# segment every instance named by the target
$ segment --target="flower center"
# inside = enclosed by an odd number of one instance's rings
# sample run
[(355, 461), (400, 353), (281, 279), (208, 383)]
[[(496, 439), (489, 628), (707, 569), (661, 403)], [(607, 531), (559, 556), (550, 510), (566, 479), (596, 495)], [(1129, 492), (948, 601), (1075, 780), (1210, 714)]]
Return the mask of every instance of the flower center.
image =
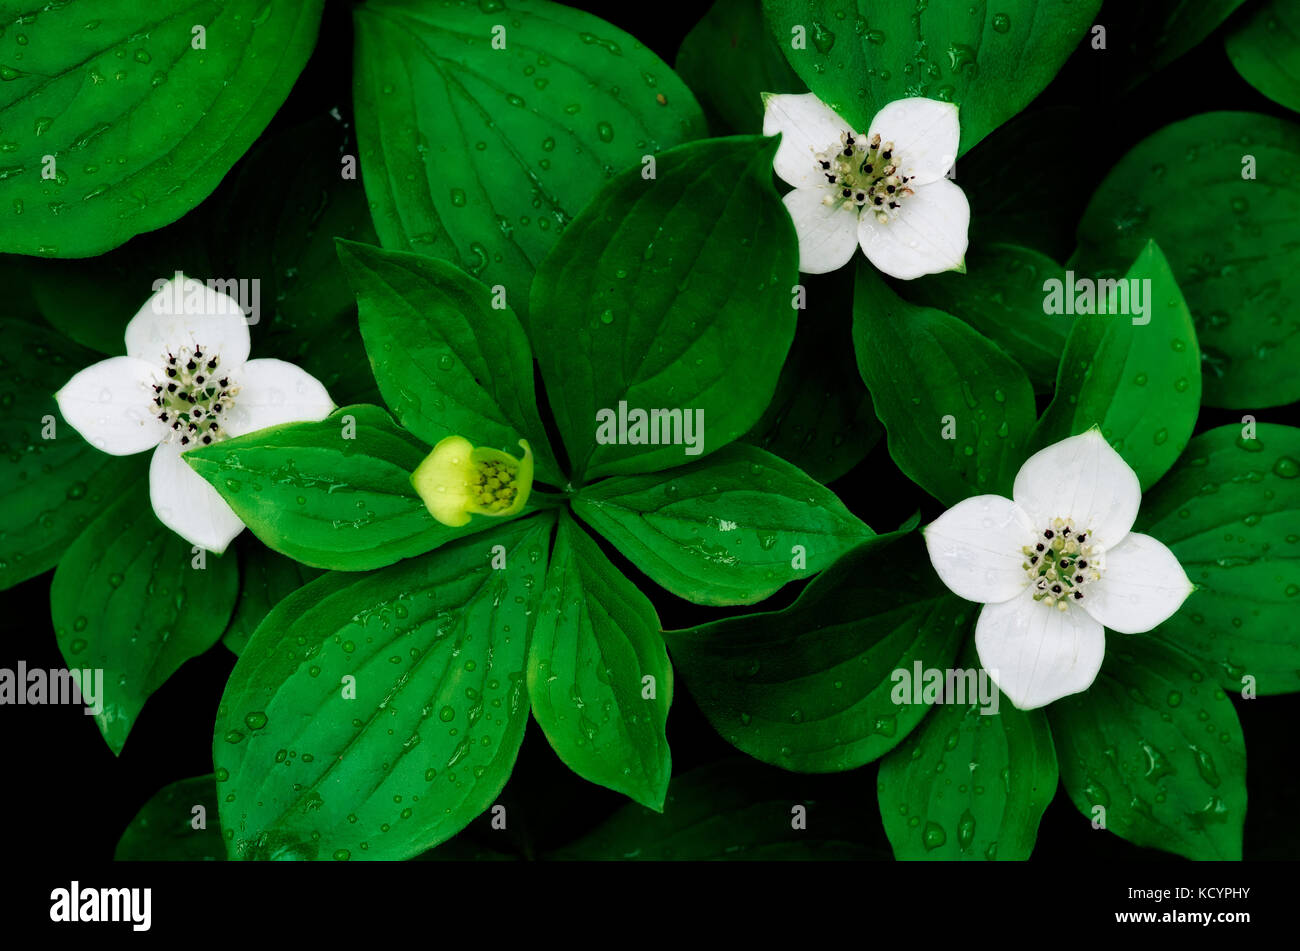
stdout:
[(222, 424), (239, 390), (220, 370), (220, 357), (215, 353), (205, 354), (200, 346), (191, 350), (183, 346), (177, 354), (167, 353), (165, 366), (166, 382), (154, 385), (154, 402), (158, 419), (170, 426), (165, 442), (178, 441), (182, 447), (211, 444), (226, 437)]
[(900, 176), (893, 142), (882, 142), (879, 133), (869, 139), (847, 131), (840, 134), (840, 147), (815, 154), (814, 158), (831, 194), (824, 199), (822, 203), (856, 210), (869, 209), (883, 225), (897, 216), (902, 198), (914, 193), (908, 183), (914, 176)]
[(497, 460), (474, 462), (475, 474), (471, 481), (470, 490), (471, 498), (474, 503), (491, 513), (509, 508), (514, 501), (518, 491), (515, 482), (519, 469), (519, 465)]
[(1022, 547), (1025, 558), (1023, 567), (1031, 580), (1034, 589), (1033, 600), (1065, 611), (1070, 603), (1082, 601), (1088, 584), (1100, 578), (1099, 551), (1088, 541), (1090, 532), (1078, 530), (1071, 519), (1055, 518), (1034, 544)]

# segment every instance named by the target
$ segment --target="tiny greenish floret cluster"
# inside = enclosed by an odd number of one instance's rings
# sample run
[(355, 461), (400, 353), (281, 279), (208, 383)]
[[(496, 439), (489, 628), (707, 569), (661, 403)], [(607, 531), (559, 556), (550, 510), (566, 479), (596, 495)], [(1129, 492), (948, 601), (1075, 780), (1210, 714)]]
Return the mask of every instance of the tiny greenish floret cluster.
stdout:
[(840, 148), (814, 154), (817, 166), (833, 193), (824, 199), (822, 203), (858, 210), (870, 208), (878, 221), (884, 225), (897, 216), (901, 198), (915, 193), (907, 183), (916, 176), (899, 175), (893, 142), (882, 142), (879, 134), (872, 136), (869, 142), (862, 136), (847, 131), (840, 134)]
[(217, 354), (205, 355), (200, 346), (193, 349), (182, 347), (177, 354), (168, 353), (165, 370), (167, 382), (153, 385), (155, 406), (158, 410), (157, 418), (170, 427), (164, 442), (178, 441), (182, 447), (192, 444), (207, 445), (225, 438), (222, 422), (224, 416), (230, 409), (239, 388), (232, 386), (228, 377), (219, 376), (220, 358)]
[(1087, 584), (1099, 579), (1101, 575), (1099, 564), (1100, 554), (1095, 545), (1088, 543), (1089, 531), (1078, 531), (1070, 519), (1055, 518), (1034, 544), (1023, 546), (1022, 551), (1025, 556), (1023, 567), (1034, 585), (1033, 600), (1065, 611), (1071, 601), (1083, 601)]
[(519, 469), (518, 464), (493, 459), (474, 463), (475, 475), (470, 487), (471, 501), (484, 509), (489, 513), (495, 513), (508, 508), (513, 504), (517, 495), (517, 488), (514, 483)]

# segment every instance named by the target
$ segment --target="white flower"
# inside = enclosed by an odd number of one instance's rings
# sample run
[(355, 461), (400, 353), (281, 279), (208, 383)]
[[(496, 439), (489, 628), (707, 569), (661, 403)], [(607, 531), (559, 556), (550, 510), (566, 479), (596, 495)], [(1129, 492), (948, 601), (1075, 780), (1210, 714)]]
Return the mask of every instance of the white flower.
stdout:
[(323, 419), (335, 407), (323, 385), (299, 367), (277, 359), (248, 360), (250, 338), (244, 314), (233, 299), (189, 278), (181, 284), (169, 280), (134, 316), (124, 332), (127, 355), (108, 358), (77, 373), (55, 396), (64, 418), (93, 446), (112, 455), (127, 455), (153, 449), (149, 475), (152, 508), (161, 522), (194, 545), (220, 554), (245, 526), (216, 490), (181, 459), (189, 449), (285, 422)]
[(798, 234), (801, 272), (822, 274), (847, 264), (859, 244), (876, 269), (902, 280), (955, 269), (963, 272), (970, 212), (964, 192), (944, 176), (955, 162), (959, 139), (958, 109), (954, 104), (923, 98), (908, 98), (889, 103), (875, 116), (866, 135), (854, 131), (814, 94), (765, 94), (764, 135), (783, 134), (774, 162), (775, 173), (795, 188), (783, 198)]
[(1015, 478), (1012, 501), (996, 495), (975, 496), (957, 504), (925, 528), (924, 537), (933, 566), (945, 584), (960, 597), (984, 603), (976, 625), (976, 645), (982, 666), (1018, 709), (1033, 709), (1087, 689), (1097, 676), (1105, 650), (1104, 626), (1125, 635), (1149, 631), (1173, 615), (1194, 588), (1173, 553), (1155, 538), (1130, 531), (1142, 498), (1137, 476), (1096, 429), (1046, 447), (1026, 460)]

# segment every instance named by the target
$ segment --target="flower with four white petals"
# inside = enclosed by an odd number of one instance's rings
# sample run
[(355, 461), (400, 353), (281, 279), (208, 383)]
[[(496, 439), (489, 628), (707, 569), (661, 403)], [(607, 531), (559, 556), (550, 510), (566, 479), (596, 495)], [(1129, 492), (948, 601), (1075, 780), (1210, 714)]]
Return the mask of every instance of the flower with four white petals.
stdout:
[(957, 105), (919, 97), (892, 101), (877, 113), (865, 134), (855, 131), (813, 93), (803, 94), (765, 94), (764, 135), (783, 134), (773, 163), (777, 175), (795, 188), (783, 198), (797, 232), (801, 272), (826, 273), (846, 265), (859, 245), (877, 270), (902, 280), (952, 270), (964, 271), (970, 211), (964, 192), (945, 176), (955, 163), (960, 135)]
[(324, 386), (300, 367), (277, 359), (248, 360), (251, 342), (246, 319), (237, 301), (195, 280), (180, 278), (166, 282), (128, 323), (125, 333), (126, 356), (111, 357), (80, 371), (55, 396), (65, 420), (94, 447), (113, 455), (128, 455), (153, 449), (149, 478), (151, 504), (160, 522), (194, 545), (220, 554), (245, 526), (219, 493), (181, 458), (191, 449), (281, 423), (324, 419), (335, 407)]
[(1095, 428), (1038, 451), (1023, 464), (1014, 480), (1013, 499), (984, 494), (963, 500), (923, 529), (931, 562), (944, 583), (961, 598), (984, 603), (977, 622), (975, 640), (981, 665), (1018, 709), (1033, 709), (1088, 688), (1098, 674), (1105, 651), (1104, 627), (1126, 635), (1149, 631), (1173, 615), (1194, 588), (1173, 553), (1155, 538), (1131, 531), (1142, 497), (1137, 476)]

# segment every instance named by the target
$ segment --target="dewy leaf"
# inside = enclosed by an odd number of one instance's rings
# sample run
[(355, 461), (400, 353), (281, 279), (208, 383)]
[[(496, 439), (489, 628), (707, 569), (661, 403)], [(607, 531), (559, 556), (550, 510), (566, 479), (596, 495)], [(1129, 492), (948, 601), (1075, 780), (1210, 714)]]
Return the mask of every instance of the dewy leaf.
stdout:
[(1300, 125), (1254, 112), (1214, 112), (1194, 116), (1162, 128), (1128, 152), (1096, 190), (1079, 225), (1079, 252), (1073, 269), (1085, 276), (1117, 276), (1143, 249), (1149, 238), (1160, 243), (1195, 320), (1204, 364), (1204, 400), (1207, 405), (1254, 410), (1300, 399), (1300, 333), (1296, 333), (1292, 302), (1300, 298), (1300, 244), (1295, 239), (1295, 221), (1300, 219)]
[(686, 630), (665, 632), (672, 658), (703, 712), (722, 737), (750, 756), (795, 772), (825, 772), (852, 769), (876, 759), (897, 745), (930, 709), (925, 702), (894, 703), (894, 671), (950, 667), (977, 607), (952, 595), (935, 576), (918, 533), (882, 535), (867, 541), (810, 583), (790, 608), (708, 623)]
[(828, 483), (841, 477), (864, 459), (883, 434), (869, 395), (859, 375), (851, 344), (851, 273), (821, 277), (807, 274), (803, 279), (808, 295), (809, 310), (801, 310), (795, 337), (768, 408), (743, 440), (786, 459), (820, 482)]
[(201, 654), (217, 642), (229, 619), (237, 596), (238, 572), (235, 557), (196, 553), (188, 543), (162, 525), (153, 514), (146, 481), (141, 479), (109, 505), (71, 545), (59, 563), (50, 588), (51, 613), (58, 645), (69, 668), (102, 670), (102, 710), (94, 718), (113, 754), (119, 755), (144, 704), (186, 660)]
[(1071, 324), (1070, 317), (1044, 313), (1045, 280), (1064, 278), (1064, 269), (1050, 258), (1032, 249), (1004, 244), (975, 245), (966, 256), (967, 273), (946, 272), (907, 282), (904, 291), (911, 301), (955, 315), (1003, 349), (1025, 370), (1036, 392), (1052, 392), (1060, 359)]
[(523, 315), (534, 270), (571, 219), (592, 199), (605, 179), (668, 147), (705, 135), (703, 115), (690, 92), (665, 63), (632, 37), (588, 13), (540, 0), (487, 0), (483, 3), (432, 4), (405, 0), (370, 0), (356, 7), (355, 105), (364, 182), (382, 244), (394, 250), (409, 250), (454, 261), (489, 286), (505, 286), (512, 306)]
[[(672, 779), (662, 816), (629, 803), (581, 839), (544, 857), (562, 861), (845, 861), (888, 858), (888, 854), (863, 843), (879, 838), (879, 827), (854, 790), (846, 797), (844, 779), (800, 776), (737, 757), (692, 770)], [(796, 807), (803, 810), (809, 824), (798, 828), (793, 819)]]
[(1024, 370), (992, 341), (948, 313), (907, 303), (896, 295), (869, 264), (859, 265), (854, 301), (854, 346), (861, 375), (871, 393), (876, 411), (886, 430), (889, 453), (904, 474), (948, 506), (975, 494), (995, 493), (1010, 494), (1011, 481), (1024, 458), (1024, 446), (1035, 422), (1033, 391)]
[[(1033, 850), (1041, 817), (1055, 794), (1058, 778), (1056, 757), (1047, 717), (1042, 710), (1020, 711), (986, 679), (998, 699), (996, 709), (968, 693), (969, 703), (946, 702), (937, 704), (921, 725), (881, 761), (877, 795), (885, 828), (897, 859), (1026, 860)], [(970, 641), (962, 659), (962, 669), (986, 678)]]
[(1110, 635), (1106, 659), (1098, 678), (1087, 691), (1061, 699), (1048, 708), (1063, 785), (1077, 808), (1089, 819), (1134, 844), (1171, 851), (1188, 858), (1241, 860), (1246, 800), (1246, 755), (1241, 727), (1232, 704), (1193, 658), (1151, 636)]
[(763, 19), (761, 0), (716, 0), (683, 41), (676, 59), (676, 70), (697, 95), (715, 132), (758, 133), (762, 131), (764, 109), (761, 97), (763, 93), (804, 93), (807, 88), (787, 63), (781, 48), (769, 32)]
[(377, 401), (375, 383), (365, 362), (353, 292), (339, 266), (335, 248), (336, 237), (375, 244), (376, 240), (362, 183), (343, 174), (356, 157), (350, 127), (327, 114), (287, 129), (257, 146), (241, 164), (238, 176), (215, 197), (212, 274), (194, 273), (189, 275), (223, 280), (258, 281), (255, 311), (249, 318), (254, 357), (278, 357), (303, 367), (324, 384), (337, 405)]
[(239, 548), (240, 587), (234, 613), (221, 640), (236, 656), (241, 654), (253, 632), (273, 607), (284, 598), (321, 574), (320, 570), (309, 567), (275, 552), (256, 540), (250, 533), (240, 538)]
[(1226, 690), (1240, 695), (1247, 686), (1259, 695), (1300, 691), (1300, 640), (1296, 635), (1297, 604), (1300, 596), (1300, 430), (1287, 426), (1249, 423), (1245, 439), (1240, 423), (1217, 428), (1193, 438), (1177, 465), (1144, 497), (1135, 528), (1168, 544), (1196, 588), (1177, 613), (1152, 634), (1195, 655)]
[(967, 3), (902, 3), (897, 0), (762, 0), (769, 26), (791, 65), (809, 88), (857, 130), (866, 133), (873, 115), (892, 100), (918, 96), (955, 102), (961, 109), (961, 153), (1027, 105), (1050, 82), (1085, 35), (1101, 5), (1101, 0), (1012, 0), (970, 8)]
[[(676, 466), (716, 450), (744, 434), (758, 420), (771, 399), (797, 324), (792, 295), (798, 279), (796, 236), (789, 217), (773, 186), (772, 159), (779, 139), (749, 136), (692, 143), (659, 155), (652, 178), (635, 169), (610, 182), (572, 224), (538, 272), (532, 291), (530, 330), (555, 418), (567, 448), (575, 483), (601, 475), (649, 472)], [(638, 428), (633, 411), (647, 417)]]
[(648, 808), (662, 810), (670, 775), (670, 754), (665, 728), (673, 693), (673, 675), (660, 630), (661, 626), (651, 602), (607, 559), (596, 544), (567, 516), (561, 518), (528, 659), (528, 688), (533, 714), (560, 759), (582, 777), (625, 794)]
[[(1030, 442), (1031, 452), (1090, 429), (1094, 424), (1137, 474), (1143, 490), (1150, 488), (1179, 457), (1191, 436), (1198, 415), (1201, 393), (1201, 361), (1191, 315), (1160, 247), (1149, 241), (1117, 286), (1106, 313), (1101, 313), (1101, 299), (1110, 294), (1104, 283), (1088, 277), (1076, 278), (1074, 289), (1061, 282), (1059, 299), (1079, 310), (1085, 293), (1097, 300), (1096, 313), (1076, 313), (1061, 359), (1055, 395), (1039, 423)], [(1134, 305), (1139, 293), (1145, 306)]]
[(232, 673), (218, 711), (213, 747), (221, 821), (230, 858), (406, 859), (450, 838), (493, 802), (509, 777), (529, 718), (525, 670), (530, 630), (544, 579), (550, 516), (496, 525), (495, 530), (377, 572), (327, 574), (284, 599), (257, 629)]
[(131, 482), (143, 475), (138, 462), (105, 454), (89, 445), (63, 419), (52, 395), (80, 369), (95, 362), (98, 356), (59, 336), (42, 323), (0, 319), (4, 348), (0, 355), (0, 498), (6, 518), (0, 538), (0, 588), (7, 588), (53, 568), (82, 529)]
[(1294, 111), (1300, 112), (1300, 7), (1292, 0), (1266, 0), (1255, 7), (1253, 13), (1225, 37), (1225, 47), (1230, 61), (1243, 78), (1268, 98)]
[(360, 405), (341, 408), (324, 420), (271, 427), (186, 453), (184, 459), (217, 489), (254, 534), (273, 550), (313, 567), (352, 570), (374, 569), (429, 550), (455, 538), (490, 527), (493, 520), (479, 518), (463, 529), (448, 528), (433, 519), (409, 479), (430, 449), (394, 424), (386, 412), (375, 406)]
[(53, 4), (19, 15), (23, 7), (7, 5), (0, 55), (0, 113), (3, 117), (4, 165), (0, 170), (0, 250), (60, 257), (86, 257), (114, 248), (133, 236), (174, 222), (208, 195), (262, 131), (283, 102), (314, 46), (324, 0), (229, 0), (225, 2), (178, 0), (90, 0)]
[(825, 570), (844, 553), (873, 535), (872, 530), (848, 511), (836, 495), (784, 460), (749, 445), (734, 444), (699, 462), (652, 476), (614, 477), (583, 489), (573, 500), (574, 512), (616, 546), (634, 565), (672, 593), (696, 603), (711, 605), (748, 604), (763, 600), (789, 582)]
[(447, 261), (340, 241), (338, 254), (359, 301), (361, 331), (372, 368), (384, 398), (404, 427), (431, 446), (450, 435), (463, 435), (475, 444), (518, 454), (518, 440), (526, 437), (538, 458), (539, 479), (557, 486), (565, 484), (551, 455), (536, 405), (532, 352), (514, 311), (491, 290)]
[(209, 775), (172, 782), (161, 789), (146, 802), (119, 839), (114, 856), (114, 861), (224, 861), (226, 856), (218, 820), (218, 809), (214, 777)]

